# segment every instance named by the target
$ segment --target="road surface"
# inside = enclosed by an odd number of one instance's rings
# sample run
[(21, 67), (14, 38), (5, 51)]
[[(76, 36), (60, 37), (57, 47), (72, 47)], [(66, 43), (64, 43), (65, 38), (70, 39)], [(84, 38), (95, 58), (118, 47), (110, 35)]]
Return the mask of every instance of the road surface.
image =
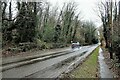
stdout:
[(54, 78), (58, 77), (61, 73), (65, 71), (70, 64), (74, 61), (78, 59), (77, 58), (85, 54), (85, 52), (95, 49), (98, 45), (94, 45), (90, 46), (84, 46), (79, 49), (75, 49), (73, 50), (71, 49), (67, 52), (71, 52), (68, 54), (58, 56), (48, 59), (47, 59), (43, 61), (39, 61), (34, 63), (21, 66), (10, 69), (2, 72), (2, 77), (5, 78)]

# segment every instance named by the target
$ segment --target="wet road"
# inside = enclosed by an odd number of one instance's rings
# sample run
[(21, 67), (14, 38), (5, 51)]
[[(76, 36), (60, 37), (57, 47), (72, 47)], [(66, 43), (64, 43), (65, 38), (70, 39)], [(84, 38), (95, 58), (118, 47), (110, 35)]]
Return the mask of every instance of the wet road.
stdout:
[[(72, 60), (74, 61), (75, 59), (72, 57), (77, 56), (78, 56), (82, 54), (84, 52), (91, 50), (97, 46), (95, 45), (91, 45), (93, 46), (85, 46), (80, 48), (82, 49), (75, 49), (73, 50), (74, 52), (64, 55), (59, 56), (52, 58), (42, 61), (36, 62), (35, 63), (22, 66), (10, 69), (3, 72), (2, 75), (3, 78), (23, 78), (27, 77), (30, 78), (28, 77), (37, 78), (52, 78), (56, 77), (61, 73), (71, 64)], [(64, 65), (60, 63), (62, 63), (65, 62), (67, 63)], [(72, 50), (73, 49), (69, 50), (72, 51)]]

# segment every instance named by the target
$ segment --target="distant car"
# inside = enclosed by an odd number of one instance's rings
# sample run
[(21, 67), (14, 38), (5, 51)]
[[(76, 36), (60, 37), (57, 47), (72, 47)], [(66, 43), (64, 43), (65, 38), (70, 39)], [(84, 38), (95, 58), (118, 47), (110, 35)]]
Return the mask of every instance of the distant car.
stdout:
[(72, 49), (76, 48), (80, 48), (80, 43), (78, 42), (74, 43), (72, 43), (71, 47)]

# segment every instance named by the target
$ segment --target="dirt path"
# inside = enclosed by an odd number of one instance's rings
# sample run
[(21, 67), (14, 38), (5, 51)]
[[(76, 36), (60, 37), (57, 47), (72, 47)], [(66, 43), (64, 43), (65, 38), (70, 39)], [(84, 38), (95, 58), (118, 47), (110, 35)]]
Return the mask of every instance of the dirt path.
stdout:
[(104, 59), (103, 52), (101, 48), (99, 50), (99, 54), (98, 59), (100, 70), (99, 68), (100, 72), (100, 78), (113, 78), (113, 73), (109, 68)]
[(112, 73), (114, 78), (120, 78), (120, 68), (116, 66), (116, 61), (115, 60), (111, 60), (110, 57), (109, 52), (105, 50), (103, 50), (103, 54), (104, 60), (107, 65), (109, 69), (109, 71), (110, 69)]

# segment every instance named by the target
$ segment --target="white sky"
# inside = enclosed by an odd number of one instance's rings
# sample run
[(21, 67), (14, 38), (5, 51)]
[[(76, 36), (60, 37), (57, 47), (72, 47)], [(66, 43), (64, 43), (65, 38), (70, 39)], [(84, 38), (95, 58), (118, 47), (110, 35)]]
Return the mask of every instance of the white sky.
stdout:
[[(75, 0), (73, 1), (77, 3), (78, 7), (78, 9), (77, 10), (81, 12), (81, 14), (82, 20), (86, 20), (95, 22), (95, 23), (97, 26), (98, 27), (102, 24), (100, 19), (97, 15), (97, 11), (96, 13), (95, 11), (97, 4), (96, 6), (97, 1), (100, 1), (98, 0)], [(61, 7), (62, 6), (64, 2), (69, 2), (70, 1), (70, 2), (74, 0), (46, 0), (49, 2), (54, 6), (57, 4), (57, 5)]]
[[(96, 11), (95, 11), (98, 1), (101, 1), (99, 0), (46, 0), (51, 3), (52, 6), (58, 5), (56, 6), (62, 7), (65, 1), (66, 2), (76, 2), (78, 6), (77, 8), (77, 12), (81, 12), (80, 17), (80, 19), (84, 21), (84, 20), (87, 21), (85, 20), (92, 21), (97, 25), (95, 26), (99, 27), (102, 23), (99, 17), (98, 16)], [(23, 1), (25, 0), (21, 0)], [(31, 0), (27, 0), (29, 1)], [(41, 0), (37, 0), (39, 1)]]

